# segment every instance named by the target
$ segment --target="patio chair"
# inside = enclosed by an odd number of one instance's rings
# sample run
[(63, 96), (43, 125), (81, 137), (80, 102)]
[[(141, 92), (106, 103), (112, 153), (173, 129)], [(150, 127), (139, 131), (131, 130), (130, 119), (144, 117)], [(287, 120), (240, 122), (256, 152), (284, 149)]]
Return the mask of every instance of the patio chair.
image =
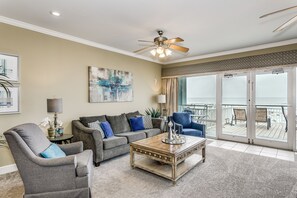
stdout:
[(268, 116), (267, 108), (256, 108), (256, 116), (255, 121), (258, 122), (266, 122), (267, 124), (267, 129), (268, 131), (271, 127), (271, 120)]
[[(234, 115), (232, 117), (231, 125), (235, 125), (233, 124), (233, 120), (235, 124), (237, 124), (237, 120), (241, 121), (245, 121), (245, 122), (247, 121), (246, 110), (244, 109), (233, 108), (233, 111)], [(246, 125), (247, 127), (247, 122)]]

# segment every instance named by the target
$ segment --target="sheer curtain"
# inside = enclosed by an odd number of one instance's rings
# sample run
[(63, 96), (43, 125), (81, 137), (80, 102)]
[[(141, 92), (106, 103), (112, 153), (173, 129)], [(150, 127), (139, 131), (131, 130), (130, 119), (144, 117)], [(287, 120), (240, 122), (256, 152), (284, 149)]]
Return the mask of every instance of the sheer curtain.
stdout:
[(167, 79), (162, 79), (162, 93), (166, 95), (166, 100), (165, 107), (167, 111), (167, 115), (169, 116), (173, 114), (172, 113), (177, 111), (178, 97), (178, 79), (176, 78), (165, 78)]

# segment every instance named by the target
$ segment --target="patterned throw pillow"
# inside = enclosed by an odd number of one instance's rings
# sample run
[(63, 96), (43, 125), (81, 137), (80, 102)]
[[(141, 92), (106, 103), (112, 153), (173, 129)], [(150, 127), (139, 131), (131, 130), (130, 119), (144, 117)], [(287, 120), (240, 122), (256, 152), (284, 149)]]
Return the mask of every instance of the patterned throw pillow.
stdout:
[(144, 115), (146, 116), (142, 116), (143, 121), (144, 125), (145, 130), (146, 129), (150, 129), (153, 128), (152, 120), (150, 115)]
[(100, 125), (100, 123), (97, 119), (97, 121), (89, 123), (88, 124), (89, 128), (95, 129), (99, 131), (100, 131), (102, 138), (106, 138), (105, 137), (104, 133)]

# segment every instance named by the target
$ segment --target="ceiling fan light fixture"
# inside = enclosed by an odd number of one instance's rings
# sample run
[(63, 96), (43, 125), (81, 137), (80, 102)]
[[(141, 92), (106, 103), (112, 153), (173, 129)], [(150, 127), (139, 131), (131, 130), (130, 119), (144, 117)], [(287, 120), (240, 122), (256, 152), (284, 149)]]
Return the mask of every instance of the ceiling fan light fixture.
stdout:
[(167, 56), (171, 56), (172, 55), (172, 51), (168, 49), (165, 49), (165, 55)]
[(156, 53), (158, 53), (159, 55), (164, 53), (164, 48), (160, 46), (158, 48), (157, 46)]
[(159, 58), (164, 58), (166, 56), (165, 53), (161, 53), (160, 55), (159, 53)]
[(149, 52), (154, 56), (156, 56), (157, 52), (156, 53), (156, 49), (154, 49)]

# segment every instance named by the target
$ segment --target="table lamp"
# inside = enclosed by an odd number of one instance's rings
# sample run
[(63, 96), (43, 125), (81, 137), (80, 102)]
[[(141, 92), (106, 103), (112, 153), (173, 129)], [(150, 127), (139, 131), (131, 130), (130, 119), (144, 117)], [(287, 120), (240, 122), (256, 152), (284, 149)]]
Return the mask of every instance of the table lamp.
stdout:
[(56, 130), (57, 127), (57, 113), (62, 113), (63, 109), (62, 102), (62, 98), (55, 98), (53, 99), (47, 99), (47, 112), (50, 113), (54, 113), (54, 126)]
[(157, 96), (157, 101), (160, 105), (161, 112), (162, 112), (162, 116), (166, 116), (167, 115), (163, 115), (164, 113), (163, 112), (167, 110), (166, 109), (162, 109), (162, 104), (166, 103), (166, 95), (162, 94), (161, 94)]

